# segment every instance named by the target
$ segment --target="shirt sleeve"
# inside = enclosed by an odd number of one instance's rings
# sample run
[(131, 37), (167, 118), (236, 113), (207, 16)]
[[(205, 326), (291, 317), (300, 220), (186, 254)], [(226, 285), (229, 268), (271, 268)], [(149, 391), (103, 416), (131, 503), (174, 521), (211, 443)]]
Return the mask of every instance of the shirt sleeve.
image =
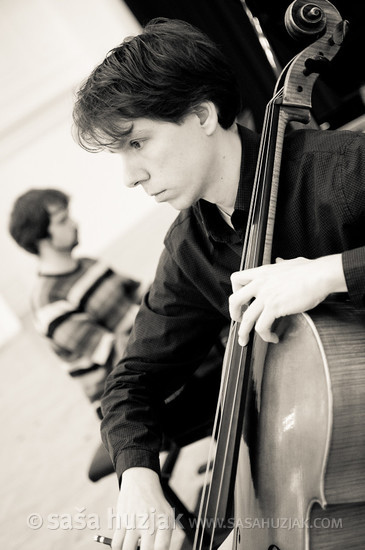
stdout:
[(155, 279), (140, 308), (124, 357), (108, 377), (102, 402), (103, 419), (102, 424), (102, 438), (111, 456), (119, 478), (125, 469), (137, 466), (144, 466), (159, 472), (159, 453), (162, 435), (160, 417), (164, 399), (182, 386), (204, 360), (222, 328), (228, 322), (210, 304), (198, 287), (181, 271), (169, 252), (165, 249), (161, 257)]
[(347, 225), (352, 228), (354, 241), (360, 245), (348, 251), (343, 252), (342, 256), (344, 272), (350, 298), (356, 307), (365, 307), (365, 133), (355, 133), (349, 133), (350, 137), (341, 159), (340, 166), (341, 173), (342, 191), (345, 206), (347, 213)]

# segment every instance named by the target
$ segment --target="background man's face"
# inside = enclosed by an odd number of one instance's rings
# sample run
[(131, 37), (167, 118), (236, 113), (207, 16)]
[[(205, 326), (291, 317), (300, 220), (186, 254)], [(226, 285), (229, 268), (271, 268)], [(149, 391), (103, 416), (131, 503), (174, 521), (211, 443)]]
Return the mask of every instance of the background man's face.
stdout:
[(69, 215), (68, 208), (60, 204), (47, 205), (47, 210), (50, 216), (50, 222), (48, 228), (51, 242), (55, 249), (61, 251), (71, 251), (78, 243), (78, 229), (76, 224)]

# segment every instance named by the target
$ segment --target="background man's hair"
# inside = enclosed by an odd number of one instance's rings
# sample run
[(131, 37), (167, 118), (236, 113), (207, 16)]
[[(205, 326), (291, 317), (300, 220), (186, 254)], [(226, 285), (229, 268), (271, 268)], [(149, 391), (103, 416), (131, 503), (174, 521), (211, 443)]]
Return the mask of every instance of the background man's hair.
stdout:
[(236, 78), (218, 47), (202, 32), (186, 22), (160, 18), (150, 21), (140, 35), (126, 38), (123, 43), (110, 51), (102, 63), (97, 66), (78, 91), (73, 113), (75, 138), (82, 147), (89, 151), (95, 152), (109, 146), (117, 145), (119, 140), (130, 130), (133, 120), (137, 118), (147, 118), (179, 123), (202, 102), (209, 100), (216, 105), (221, 126), (226, 129), (232, 125), (241, 108), (239, 90)]
[(38, 244), (40, 240), (48, 237), (48, 230), (50, 219), (46, 206), (59, 204), (63, 207), (67, 208), (69, 201), (69, 197), (64, 193), (56, 189), (31, 189), (17, 198), (14, 204), (10, 215), (9, 228), (9, 232), (18, 245), (30, 253), (38, 255)]

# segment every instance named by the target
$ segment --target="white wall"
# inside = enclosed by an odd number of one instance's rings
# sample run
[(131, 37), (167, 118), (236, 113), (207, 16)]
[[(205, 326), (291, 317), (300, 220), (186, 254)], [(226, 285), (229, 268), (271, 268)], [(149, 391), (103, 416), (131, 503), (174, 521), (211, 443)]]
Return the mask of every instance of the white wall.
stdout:
[[(10, 209), (16, 197), (30, 187), (58, 187), (72, 195), (72, 213), (79, 223), (81, 244), (77, 253), (96, 255), (119, 235), (157, 206), (140, 190), (125, 189), (121, 183), (118, 158), (105, 153), (89, 154), (75, 144), (71, 136), (71, 117), (74, 91), (82, 80), (105, 55), (109, 49), (120, 43), (125, 36), (139, 32), (139, 25), (121, 0), (1, 0), (0, 34), (2, 45), (0, 49), (0, 64), (2, 75), (0, 93), (0, 245), (1, 254), (0, 296), (19, 318), (28, 311), (28, 299), (36, 267), (36, 259), (16, 246), (8, 235), (7, 226)], [(2, 318), (6, 325), (11, 315), (8, 311)]]

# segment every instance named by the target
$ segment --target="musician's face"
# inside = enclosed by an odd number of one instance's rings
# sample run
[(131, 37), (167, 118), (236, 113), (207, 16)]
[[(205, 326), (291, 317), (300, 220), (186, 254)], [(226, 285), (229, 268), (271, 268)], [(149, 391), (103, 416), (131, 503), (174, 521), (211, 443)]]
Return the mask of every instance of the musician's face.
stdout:
[(213, 168), (214, 154), (206, 127), (204, 116), (193, 113), (189, 115), (179, 124), (143, 118), (134, 120), (132, 125), (130, 122), (131, 132), (121, 140), (117, 147), (108, 150), (121, 156), (122, 163), (124, 184), (130, 188), (141, 185), (146, 193), (154, 198), (158, 202), (167, 202), (178, 210), (187, 208), (199, 199), (204, 198), (209, 191), (209, 187), (213, 174)]

